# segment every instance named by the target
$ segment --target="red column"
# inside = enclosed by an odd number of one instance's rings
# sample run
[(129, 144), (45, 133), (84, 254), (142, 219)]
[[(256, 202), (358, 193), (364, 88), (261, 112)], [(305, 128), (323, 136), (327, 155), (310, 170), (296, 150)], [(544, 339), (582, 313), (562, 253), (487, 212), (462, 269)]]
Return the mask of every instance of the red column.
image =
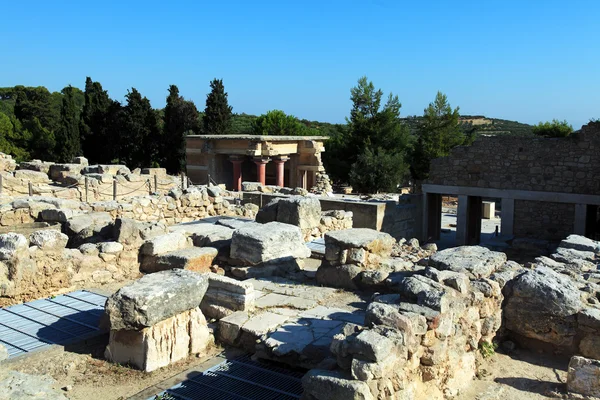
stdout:
[(243, 161), (244, 160), (238, 157), (230, 157), (230, 161), (232, 162), (233, 166), (233, 190), (240, 191), (241, 191), (242, 178), (241, 165)]
[(276, 165), (276, 186), (283, 187), (284, 185), (284, 163), (290, 159), (287, 157), (280, 157), (279, 159), (275, 159), (273, 160)]
[(267, 184), (266, 183), (266, 164), (271, 160), (267, 158), (257, 158), (259, 159), (254, 159), (254, 161), (257, 167), (257, 175), (258, 181), (263, 185)]

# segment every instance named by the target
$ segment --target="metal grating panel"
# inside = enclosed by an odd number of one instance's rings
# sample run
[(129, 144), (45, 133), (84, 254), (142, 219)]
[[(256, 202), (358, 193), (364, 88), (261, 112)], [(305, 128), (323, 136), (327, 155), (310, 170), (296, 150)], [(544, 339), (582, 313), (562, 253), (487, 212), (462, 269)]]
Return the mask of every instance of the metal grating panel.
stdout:
[(252, 361), (248, 355), (231, 360), (227, 360), (181, 383), (150, 399), (159, 398), (169, 400), (298, 400), (302, 394), (301, 373)]
[(74, 343), (99, 331), (99, 321), (103, 313), (106, 297), (88, 291), (78, 291), (50, 298), (37, 300), (5, 308), (0, 308), (0, 342), (7, 348), (10, 358), (18, 356), (54, 344), (64, 345)]

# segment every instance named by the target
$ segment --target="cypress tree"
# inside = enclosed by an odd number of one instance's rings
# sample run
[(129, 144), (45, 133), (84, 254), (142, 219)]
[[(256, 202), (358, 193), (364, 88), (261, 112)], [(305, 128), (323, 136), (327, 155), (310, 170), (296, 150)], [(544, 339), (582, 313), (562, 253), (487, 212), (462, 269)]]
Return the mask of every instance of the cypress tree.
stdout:
[(186, 101), (179, 93), (179, 88), (175, 85), (169, 86), (169, 94), (166, 100), (166, 106), (164, 110), (163, 145), (158, 148), (161, 150), (161, 164), (170, 173), (175, 174), (181, 172), (185, 165), (185, 136), (198, 131), (199, 125), (199, 117), (198, 110), (192, 101)]
[(152, 108), (149, 100), (141, 95), (134, 87), (126, 96), (127, 103), (123, 110), (123, 118), (119, 138), (119, 158), (120, 162), (125, 162), (130, 168), (143, 167), (149, 167), (159, 160), (158, 147), (162, 146), (161, 141), (161, 133), (158, 122), (158, 117), (156, 111)]
[(61, 125), (57, 132), (56, 137), (57, 146), (56, 149), (56, 155), (59, 162), (71, 162), (74, 157), (80, 154), (81, 150), (80, 142), (79, 123), (79, 111), (77, 108), (73, 87), (69, 86), (63, 89), (63, 96), (61, 112)]
[(213, 79), (210, 84), (211, 92), (207, 95), (206, 106), (203, 119), (203, 134), (220, 135), (228, 134), (231, 129), (232, 107), (228, 105), (227, 94), (224, 90), (223, 80), (218, 79)]
[(102, 85), (98, 82), (94, 82), (90, 77), (86, 77), (85, 92), (84, 91), (85, 101), (80, 122), (80, 130), (83, 153), (92, 163), (110, 163), (115, 157), (116, 152), (113, 134), (113, 129), (115, 122), (110, 116), (115, 116), (108, 111), (112, 105), (112, 101), (109, 97), (107, 91), (103, 90)]

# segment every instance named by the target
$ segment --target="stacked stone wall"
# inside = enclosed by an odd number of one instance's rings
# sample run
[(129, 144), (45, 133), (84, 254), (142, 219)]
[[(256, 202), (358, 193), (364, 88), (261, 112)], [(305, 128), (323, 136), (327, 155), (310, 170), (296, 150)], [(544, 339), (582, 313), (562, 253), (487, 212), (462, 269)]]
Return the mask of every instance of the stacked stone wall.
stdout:
[(597, 172), (600, 168), (600, 122), (594, 122), (582, 127), (581, 131), (566, 138), (527, 138), (496, 136), (479, 138), (469, 147), (460, 146), (452, 150), (450, 156), (432, 160), (429, 180), (425, 183), (444, 185), (502, 189), (557, 192), (584, 194), (598, 194), (600, 190), (600, 176)]
[(574, 218), (575, 208), (574, 204), (549, 202), (531, 201), (516, 200), (514, 217), (517, 222), (514, 227), (514, 234), (518, 237), (530, 237), (540, 239), (555, 241), (561, 240), (573, 232), (574, 226)]

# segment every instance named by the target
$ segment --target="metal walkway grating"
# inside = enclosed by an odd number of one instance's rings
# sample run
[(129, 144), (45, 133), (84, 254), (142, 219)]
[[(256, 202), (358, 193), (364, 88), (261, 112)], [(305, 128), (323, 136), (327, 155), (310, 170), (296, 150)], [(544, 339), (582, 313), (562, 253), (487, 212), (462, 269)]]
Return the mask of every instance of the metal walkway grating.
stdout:
[(302, 373), (252, 361), (249, 356), (243, 356), (232, 360), (227, 360), (181, 383), (148, 400), (152, 400), (157, 398), (169, 400), (299, 400), (303, 391), (301, 381)]
[(0, 343), (7, 347), (10, 359), (53, 344), (66, 345), (76, 342), (99, 332), (99, 321), (104, 311), (105, 296), (86, 291), (77, 291), (70, 293), (50, 298), (37, 300), (5, 308), (0, 308)]

